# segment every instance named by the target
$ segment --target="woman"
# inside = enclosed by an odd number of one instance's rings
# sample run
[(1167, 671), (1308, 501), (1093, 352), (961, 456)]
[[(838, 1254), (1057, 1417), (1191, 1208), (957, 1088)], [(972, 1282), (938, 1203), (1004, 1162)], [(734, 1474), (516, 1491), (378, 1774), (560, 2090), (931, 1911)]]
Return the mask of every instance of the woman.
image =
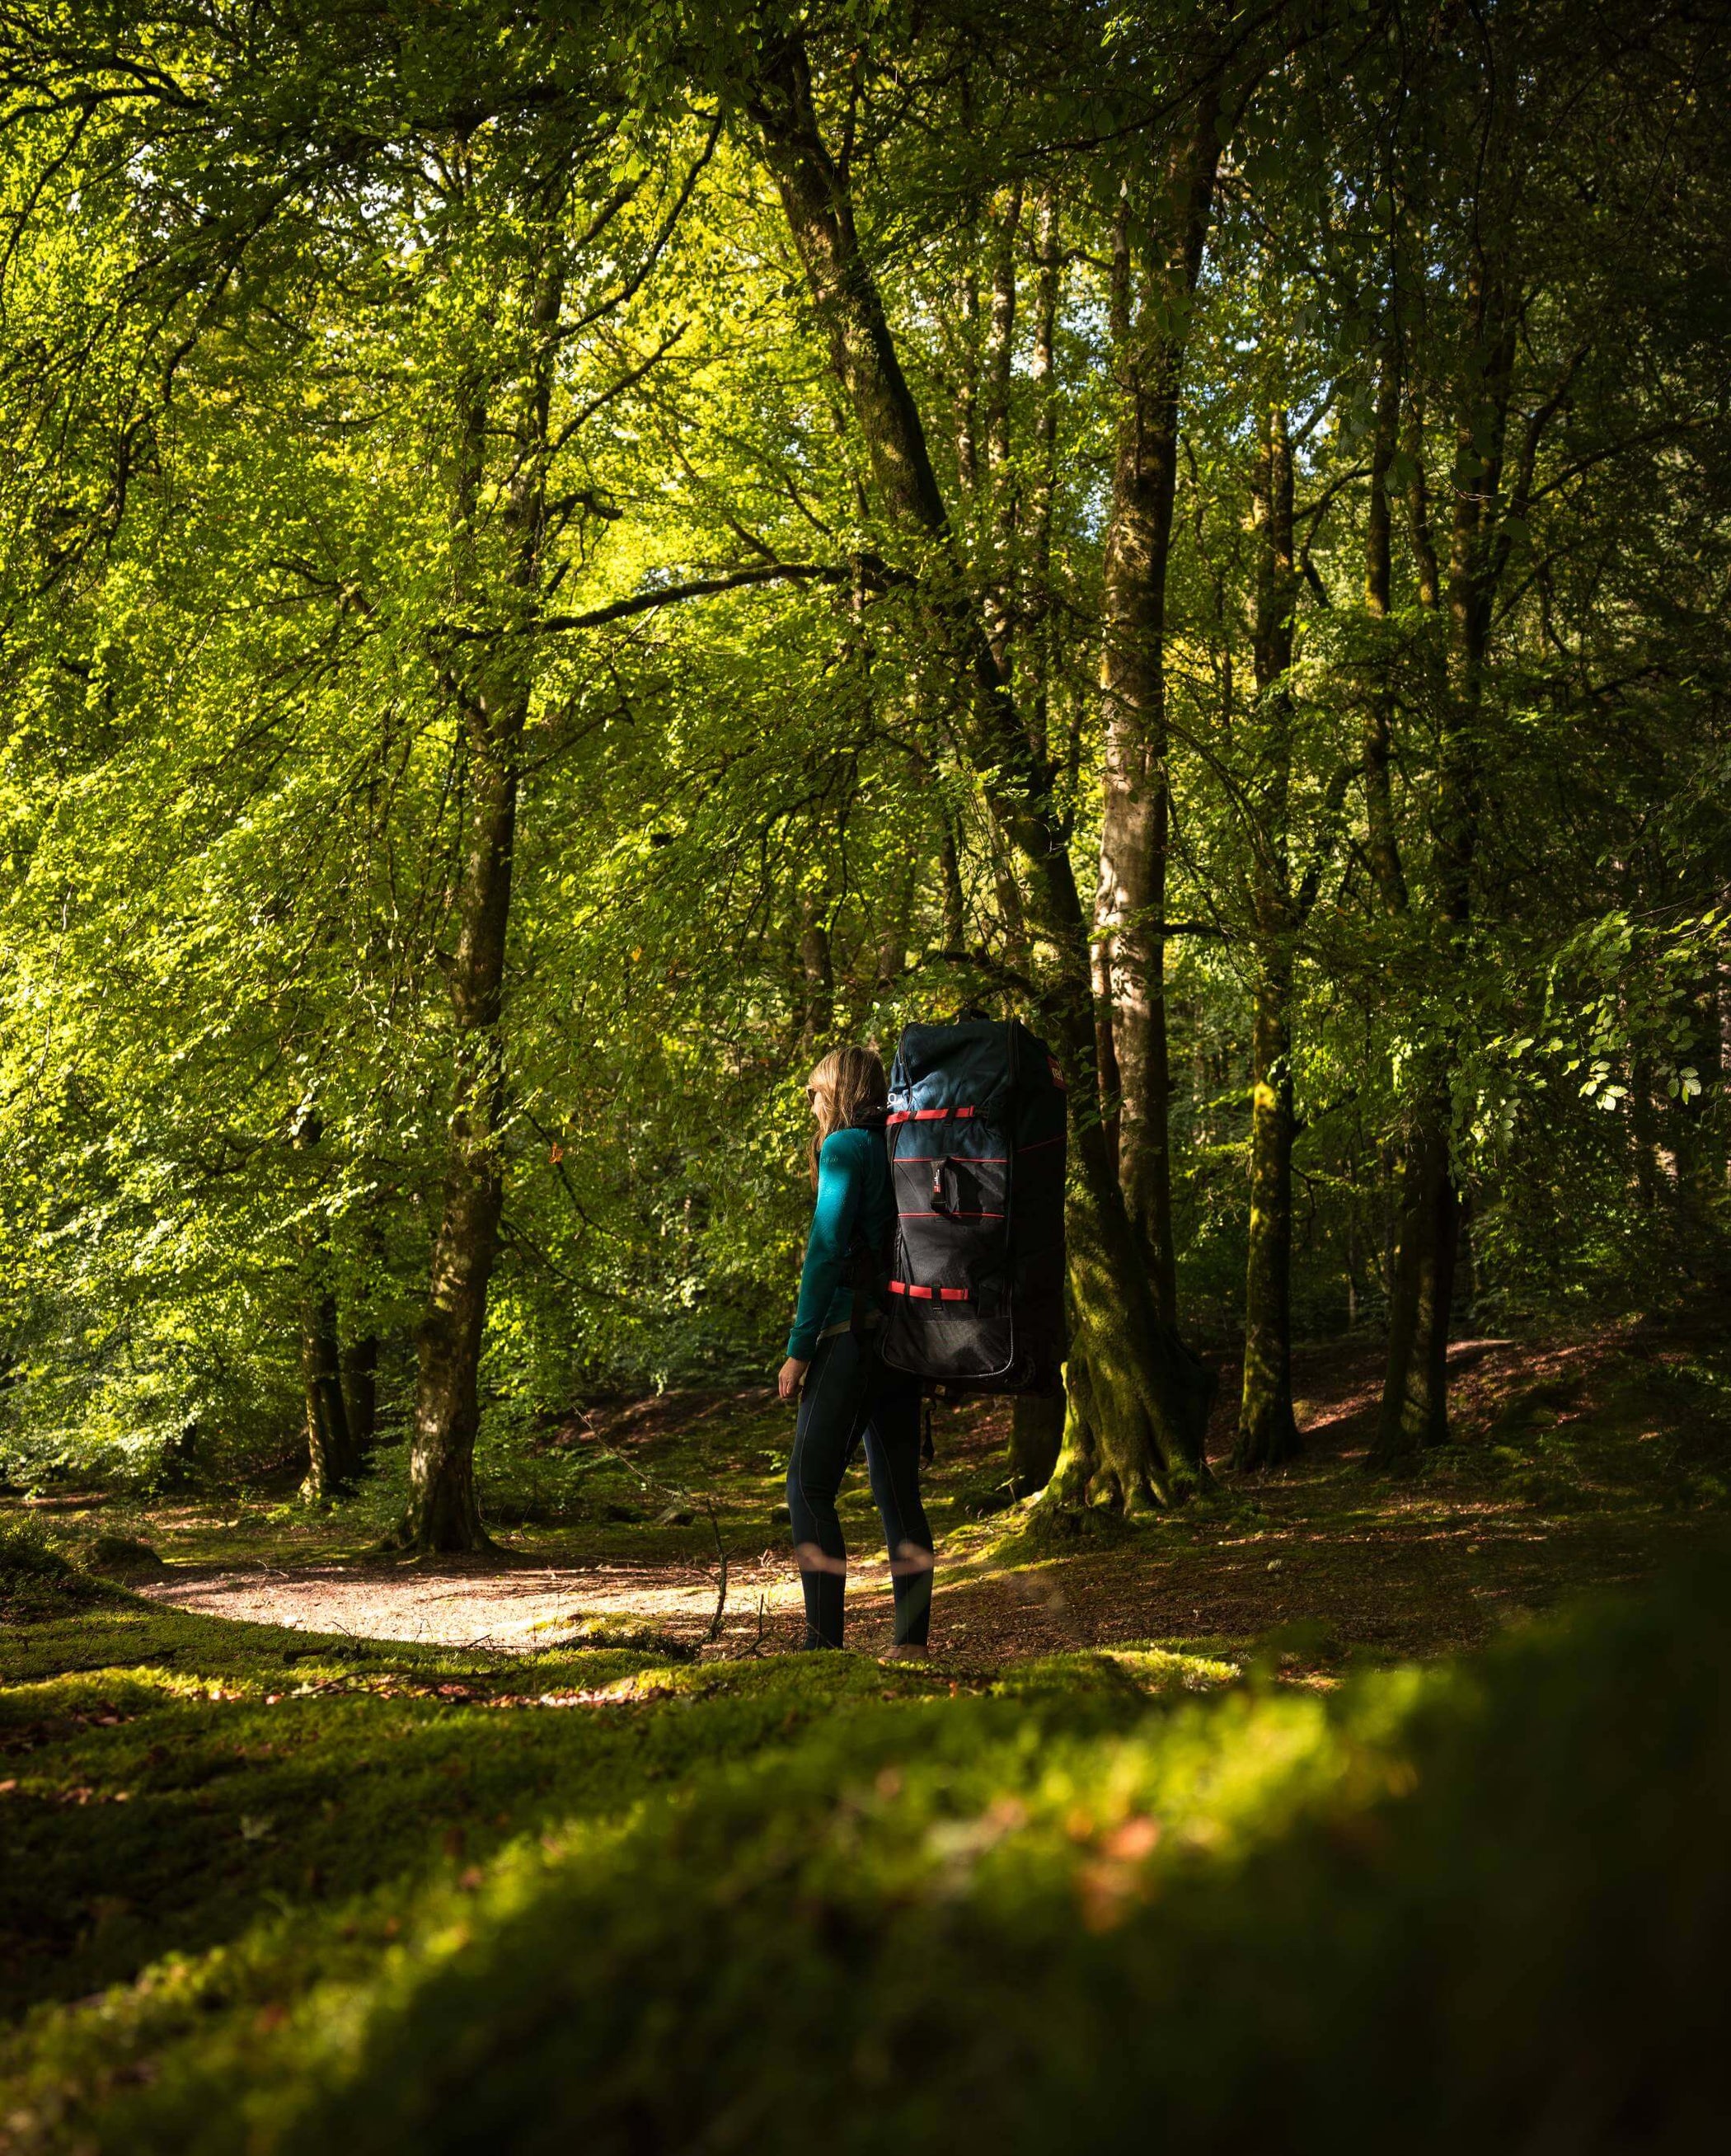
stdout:
[(793, 1326), (778, 1382), (780, 1397), (800, 1403), (788, 1476), (788, 1500), (805, 1602), (807, 1649), (842, 1647), (847, 1552), (835, 1502), (849, 1459), (863, 1432), (872, 1490), (882, 1519), (894, 1586), (895, 1650), (910, 1655), (923, 1650), (928, 1638), (934, 1555), (919, 1491), (919, 1382), (886, 1368), (878, 1353), (879, 1253), (888, 1241), (895, 1208), (883, 1135), (888, 1088), (881, 1061), (870, 1050), (848, 1045), (827, 1055), (812, 1073), (807, 1091), (817, 1125), (810, 1156), (816, 1200)]

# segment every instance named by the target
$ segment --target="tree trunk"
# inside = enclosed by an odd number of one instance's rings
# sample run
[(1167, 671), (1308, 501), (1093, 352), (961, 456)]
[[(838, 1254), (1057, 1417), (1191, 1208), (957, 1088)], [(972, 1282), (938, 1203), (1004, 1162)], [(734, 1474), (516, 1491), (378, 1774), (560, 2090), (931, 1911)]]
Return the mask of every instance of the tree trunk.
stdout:
[[(1449, 644), (1432, 853), (1439, 942), (1445, 966), (1454, 967), (1471, 917), (1472, 866), (1477, 836), (1480, 714), (1495, 592), (1500, 572), (1498, 502), (1515, 347), (1515, 328), (1500, 286), (1481, 252), (1472, 259), (1466, 294), (1468, 348), (1457, 408), (1453, 511), (1447, 590)], [(1398, 1208), (1399, 1233), (1390, 1297), (1389, 1361), (1371, 1463), (1393, 1466), (1447, 1438), (1447, 1355), (1459, 1231), (1459, 1199), (1452, 1162), (1453, 1043), (1445, 1035), (1420, 1059)], [(1426, 520), (1415, 519), (1421, 580), (1434, 575)]]
[[(1394, 700), (1390, 677), (1393, 654), (1385, 647), (1378, 650), (1365, 707), (1361, 748), (1366, 814), (1366, 851), (1377, 893), (1385, 911), (1396, 915), (1407, 911), (1408, 896), (1395, 823), (1390, 772)], [(1390, 322), (1382, 341), (1371, 458), (1366, 536), (1365, 595), (1368, 610), (1377, 622), (1386, 624), (1392, 610), (1391, 506), (1389, 487), (1395, 454), (1401, 382), (1394, 325)]]
[(833, 1029), (835, 1014), (835, 985), (831, 942), (822, 903), (809, 897), (803, 901), (800, 950), (803, 1010), (802, 1045), (808, 1048), (827, 1038)]
[(1044, 1488), (1050, 1481), (1060, 1452), (1065, 1416), (1065, 1402), (1063, 1397), (1024, 1396), (1013, 1402), (1010, 1453), (1010, 1481), (1012, 1495), (1018, 1499), (1035, 1494)]
[[(480, 644), (474, 672), (450, 682), (467, 733), (468, 797), (453, 918), (458, 941), (448, 972), (454, 1029), (454, 1083), (442, 1209), (433, 1240), (428, 1294), (418, 1332), (408, 1512), (394, 1540), (422, 1552), (470, 1552), (492, 1547), (481, 1522), (474, 1478), (479, 1366), (504, 1188), (499, 1136), (506, 1104), (505, 1047), (501, 1030), (519, 784), (518, 753), (530, 707), (530, 686), (521, 670), (521, 642), (505, 627), (496, 639)], [(535, 590), (545, 530), (545, 490), (554, 343), (543, 333), (517, 417), (512, 475), (505, 489), (501, 521), (511, 545), (504, 600), (514, 613)], [(475, 577), (472, 553), (480, 507), (489, 414), (479, 393), (468, 396), (463, 413), (455, 519), (459, 581)], [(533, 330), (549, 333), (558, 321), (563, 295), (562, 269), (549, 269), (530, 309)]]
[(966, 690), (958, 729), (991, 812), (1019, 863), (1030, 941), (1052, 955), (1039, 1013), (1069, 1086), (1078, 1174), (1070, 1210), (1070, 1276), (1078, 1327), (1071, 1381), (1091, 1399), (1091, 1413), (1048, 1489), (1116, 1486), (1120, 1502), (1133, 1505), (1178, 1494), (1206, 1475), (1202, 1454), (1211, 1381), (1160, 1318), (1099, 1121), (1088, 932), (1046, 759), (1036, 748), (993, 650), (980, 603), (969, 597), (919, 412), (903, 372), (873, 273), (858, 244), (848, 190), (817, 123), (805, 47), (791, 37), (766, 54), (748, 100), (827, 341), (832, 366), (853, 403), (882, 511), (946, 559), (929, 604)]
[(879, 990), (891, 988), (901, 978), (906, 968), (918, 865), (917, 857), (910, 851), (899, 883), (894, 887), (888, 916), (880, 925), (877, 939), (877, 964), (875, 984)]
[(386, 1270), (387, 1245), (377, 1198), (361, 1221), (354, 1262), (361, 1275), (342, 1313), (345, 1342), (341, 1354), (341, 1384), (351, 1444), (357, 1457), (364, 1460), (375, 1445), (377, 1433), (377, 1378), (381, 1343), (377, 1333), (379, 1298)]
[(1110, 312), (1118, 414), (1111, 516), (1104, 553), (1101, 676), (1106, 736), (1100, 885), (1120, 1100), (1118, 1170), (1164, 1324), (1176, 1323), (1175, 1251), (1171, 1211), (1165, 922), (1170, 816), (1165, 660), (1166, 588), (1179, 454), (1180, 393), (1192, 300), (1207, 234), (1220, 145), (1216, 100), (1202, 98), (1170, 152), (1158, 208), (1139, 218), (1126, 191), (1115, 220)]
[(309, 1465), (299, 1493), (305, 1502), (320, 1503), (351, 1492), (359, 1461), (348, 1421), (341, 1385), (336, 1298), (329, 1288), (310, 1282), (301, 1314), (301, 1346)]
[(959, 952), (965, 947), (967, 922), (965, 896), (961, 876), (960, 850), (954, 819), (947, 807), (940, 803), (939, 810), (939, 851), (941, 880), (945, 948)]
[[(976, 268), (970, 256), (957, 280), (955, 297), (961, 343), (961, 361), (956, 387), (955, 426), (956, 465), (959, 483), (965, 494), (970, 497), (978, 485), (978, 394), (979, 366), (978, 338), (979, 293)], [(970, 219), (969, 237), (970, 242), (974, 222)]]
[(1028, 692), (1025, 698), (1030, 738), (1037, 753), (1043, 757), (1048, 750), (1052, 666), (1052, 521), (1057, 481), (1057, 418), (1056, 337), (1060, 296), (1058, 203), (1055, 188), (1048, 182), (1037, 203), (1035, 243), (1038, 270), (1030, 374), (1036, 398), (1036, 454), (1029, 518), (1029, 595), (1027, 610)]
[(1450, 1107), (1447, 1093), (1432, 1086), (1417, 1099), (1405, 1147), (1396, 1219), (1396, 1249), (1390, 1290), (1388, 1363), (1378, 1430), (1368, 1456), (1374, 1466), (1396, 1466), (1409, 1461), (1423, 1448), (1446, 1442), (1447, 1437), (1447, 1351), (1458, 1231), (1458, 1202), (1450, 1165)]
[[(317, 1504), (351, 1492), (357, 1465), (341, 1386), (336, 1298), (330, 1283), (328, 1236), (321, 1216), (315, 1211), (302, 1251), (302, 1290), (299, 1319), (308, 1465), (299, 1493), (304, 1502)], [(301, 1108), (293, 1127), (292, 1143), (297, 1153), (309, 1153), (320, 1144), (323, 1133), (322, 1118), (310, 1103)]]
[(370, 1331), (351, 1341), (341, 1353), (341, 1390), (352, 1447), (357, 1456), (363, 1457), (372, 1449), (377, 1434), (377, 1370), (379, 1343), (376, 1335)]
[(1278, 957), (1265, 958), (1256, 984), (1253, 1027), (1250, 1216), (1247, 1270), (1246, 1330), (1241, 1411), (1232, 1465), (1240, 1470), (1261, 1470), (1282, 1464), (1302, 1450), (1291, 1395), (1290, 1291), (1293, 1116), (1288, 1019), (1291, 978)]
[(418, 1333), (409, 1512), (398, 1538), (402, 1546), (428, 1552), (470, 1552), (491, 1546), (480, 1521), (472, 1458), (479, 1424), (479, 1373), (489, 1289), (496, 1255), (504, 1183), (497, 1138), (504, 1105), (504, 1055), (499, 1030), (514, 847), (517, 781), (514, 749), (521, 717), (507, 710), (492, 739), (478, 725), (472, 732), (470, 796), (458, 903), (458, 943), (449, 979), (457, 1031), (456, 1079), (442, 1209), (433, 1244), (428, 1295)]
[(986, 538), (990, 551), (982, 582), (986, 596), (986, 632), (1000, 670), (1008, 678), (1016, 603), (1011, 579), (1017, 505), (1011, 456), (1010, 403), (1017, 295), (1015, 246), (1022, 215), (1022, 190), (1019, 185), (1009, 189), (992, 213), (991, 298), (982, 372), (984, 393), (983, 431), (990, 498)]
[(1068, 1509), (1079, 1502), (1138, 1512), (1179, 1501), (1207, 1481), (1204, 1443), (1216, 1379), (1160, 1317), (1139, 1238), (1126, 1209), (1098, 1120), (1088, 1130), (1072, 1130), (1079, 1170), (1067, 1219), (1073, 1327), (1063, 1445), (1047, 1493), (1053, 1508)]
[(1299, 921), (1292, 890), (1289, 834), (1292, 747), (1289, 675), (1294, 652), (1295, 564), (1293, 469), (1286, 412), (1277, 405), (1267, 413), (1256, 490), (1259, 552), (1252, 649), (1263, 742), (1261, 829), (1254, 834), (1253, 899), (1257, 967), (1252, 1057), (1251, 1184), (1247, 1262), (1246, 1335), (1240, 1416), (1233, 1455), (1235, 1468), (1261, 1470), (1284, 1462), (1301, 1449), (1291, 1398), (1290, 1279), (1292, 1229), (1291, 1191), (1294, 1122), (1291, 1058), (1292, 942)]
[(1111, 956), (1111, 918), (1113, 899), (1103, 865), (1102, 880), (1097, 891), (1093, 930), (1090, 945), (1091, 982), (1094, 1009), (1097, 1080), (1100, 1112), (1114, 1176), (1119, 1173), (1121, 1123), (1120, 1116), (1121, 1084), (1117, 1055)]

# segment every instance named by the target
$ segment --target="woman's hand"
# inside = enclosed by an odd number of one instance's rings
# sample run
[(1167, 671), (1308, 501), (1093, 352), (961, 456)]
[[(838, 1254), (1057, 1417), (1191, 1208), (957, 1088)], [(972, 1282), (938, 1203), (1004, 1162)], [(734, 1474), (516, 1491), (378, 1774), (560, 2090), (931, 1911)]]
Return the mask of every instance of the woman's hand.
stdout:
[(808, 1366), (807, 1362), (790, 1357), (784, 1363), (778, 1375), (777, 1388), (780, 1399), (784, 1402), (790, 1402), (796, 1399)]

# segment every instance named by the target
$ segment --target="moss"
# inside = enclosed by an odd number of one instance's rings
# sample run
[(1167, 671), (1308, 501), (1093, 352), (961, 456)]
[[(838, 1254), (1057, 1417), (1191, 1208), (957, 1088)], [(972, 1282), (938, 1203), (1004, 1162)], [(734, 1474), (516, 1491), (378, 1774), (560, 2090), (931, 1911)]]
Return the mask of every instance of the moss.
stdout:
[(161, 1577), (169, 1569), (153, 1548), (137, 1537), (106, 1532), (95, 1537), (82, 1554), (85, 1568), (95, 1574), (124, 1580)]
[[(691, 2147), (776, 2150), (823, 2128), (837, 2143), (996, 2139), (1010, 2148), (1167, 2139), (1175, 2148), (1438, 2147), (1498, 2124), (1503, 2146), (1534, 2138), (1534, 2090), (1565, 2106), (1559, 2146), (1687, 2145), (1713, 1984), (1690, 1924), (1724, 1925), (1724, 1863), (1710, 1827), (1727, 1761), (1717, 1670), (1731, 1643), (1725, 1592), (1711, 1578), (1522, 1637), (1468, 1662), (1392, 1668), (1604, 1577), (1637, 1578), (1711, 1529), (1728, 1366), (1717, 1348), (1685, 1364), (1590, 1370), (1563, 1421), (1447, 1450), (1397, 1491), (1315, 1450), (1284, 1480), (1064, 1545), (1029, 1546), (1017, 1512), (966, 1522), (995, 1483), (998, 1455), (960, 1421), (941, 1433), (930, 1507), (945, 1537), (940, 1633), (981, 1656), (882, 1666), (859, 1655), (715, 1661), (643, 1616), (589, 1621), (527, 1658), (240, 1625), (156, 1605), (90, 1576), (98, 1532), (145, 1538), (175, 1561), (304, 1563), (365, 1546), (379, 1491), (315, 1521), (289, 1507), (187, 1500), (0, 1531), (0, 1586), (18, 1613), (0, 1648), (0, 1989), (25, 2017), (0, 2053), (11, 2151)], [(714, 1489), (732, 1550), (766, 1541), (766, 1429), (713, 1415), (694, 1431), (658, 1423), (639, 1454), (660, 1484)], [(525, 1530), (526, 1550), (632, 1567), (711, 1562), (709, 1527), (658, 1527), (627, 1473), (586, 1471), (581, 1536)], [(1070, 1618), (1027, 1636), (1109, 1639), (1096, 1649), (1006, 1661), (1004, 1614), (1063, 1604)], [(1488, 1383), (1462, 1430), (1490, 1429), (1503, 1394)], [(636, 1523), (600, 1517), (636, 1490)]]
[[(299, 1776), (309, 1796), (320, 1757), (378, 1778), (376, 1838), (403, 1802), (485, 1779), (495, 1745), (557, 1786), (489, 1851), (438, 1855), (388, 1883), (349, 1882), (324, 1909), (262, 1897), (221, 1949), (161, 1962), (100, 2001), (38, 2015), (12, 2041), (14, 2146), (117, 2151), (948, 2148), (960, 2138), (1018, 2151), (1145, 2142), (1186, 2149), (1527, 2145), (1566, 2113), (1559, 2146), (1685, 2148), (1706, 2138), (1718, 2103), (1712, 2041), (1718, 1947), (1731, 1914), (1716, 1796), (1731, 1768), (1731, 1722), (1718, 1676), (1731, 1654), (1731, 1589), (1709, 1568), (1643, 1602), (1589, 1611), (1508, 1640), (1487, 1657), (1376, 1674), (1322, 1697), (1148, 1650), (1048, 1660), (987, 1684), (824, 1656), (766, 1666), (617, 1670), (588, 1712), (515, 1711), (377, 1690), (310, 1693), (289, 1715), (156, 1676), (51, 1686), (60, 1712), (178, 1712), (227, 1743), (253, 1729), (300, 1733), (278, 1765), (199, 1779), (188, 1749), (176, 1784), (195, 1790)], [(274, 1834), (242, 1840), (263, 1865), (279, 1835), (300, 1835), (286, 1779)], [(204, 1815), (231, 1820), (241, 1805), (224, 1793)], [(269, 1642), (234, 1681), (259, 1681)]]
[(0, 1615), (15, 1625), (55, 1610), (78, 1608), (98, 1599), (102, 1590), (80, 1574), (65, 1552), (31, 1518), (0, 1519)]

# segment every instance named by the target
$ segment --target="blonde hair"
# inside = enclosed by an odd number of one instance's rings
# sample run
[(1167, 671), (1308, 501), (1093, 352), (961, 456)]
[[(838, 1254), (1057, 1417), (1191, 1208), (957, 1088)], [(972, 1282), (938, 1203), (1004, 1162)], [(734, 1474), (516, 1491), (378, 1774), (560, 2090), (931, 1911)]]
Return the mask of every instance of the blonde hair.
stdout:
[(878, 1054), (870, 1049), (850, 1044), (833, 1050), (823, 1057), (809, 1075), (807, 1089), (813, 1104), (817, 1122), (809, 1151), (812, 1187), (817, 1188), (822, 1143), (834, 1132), (853, 1127), (864, 1112), (887, 1106), (888, 1090), (884, 1070)]

